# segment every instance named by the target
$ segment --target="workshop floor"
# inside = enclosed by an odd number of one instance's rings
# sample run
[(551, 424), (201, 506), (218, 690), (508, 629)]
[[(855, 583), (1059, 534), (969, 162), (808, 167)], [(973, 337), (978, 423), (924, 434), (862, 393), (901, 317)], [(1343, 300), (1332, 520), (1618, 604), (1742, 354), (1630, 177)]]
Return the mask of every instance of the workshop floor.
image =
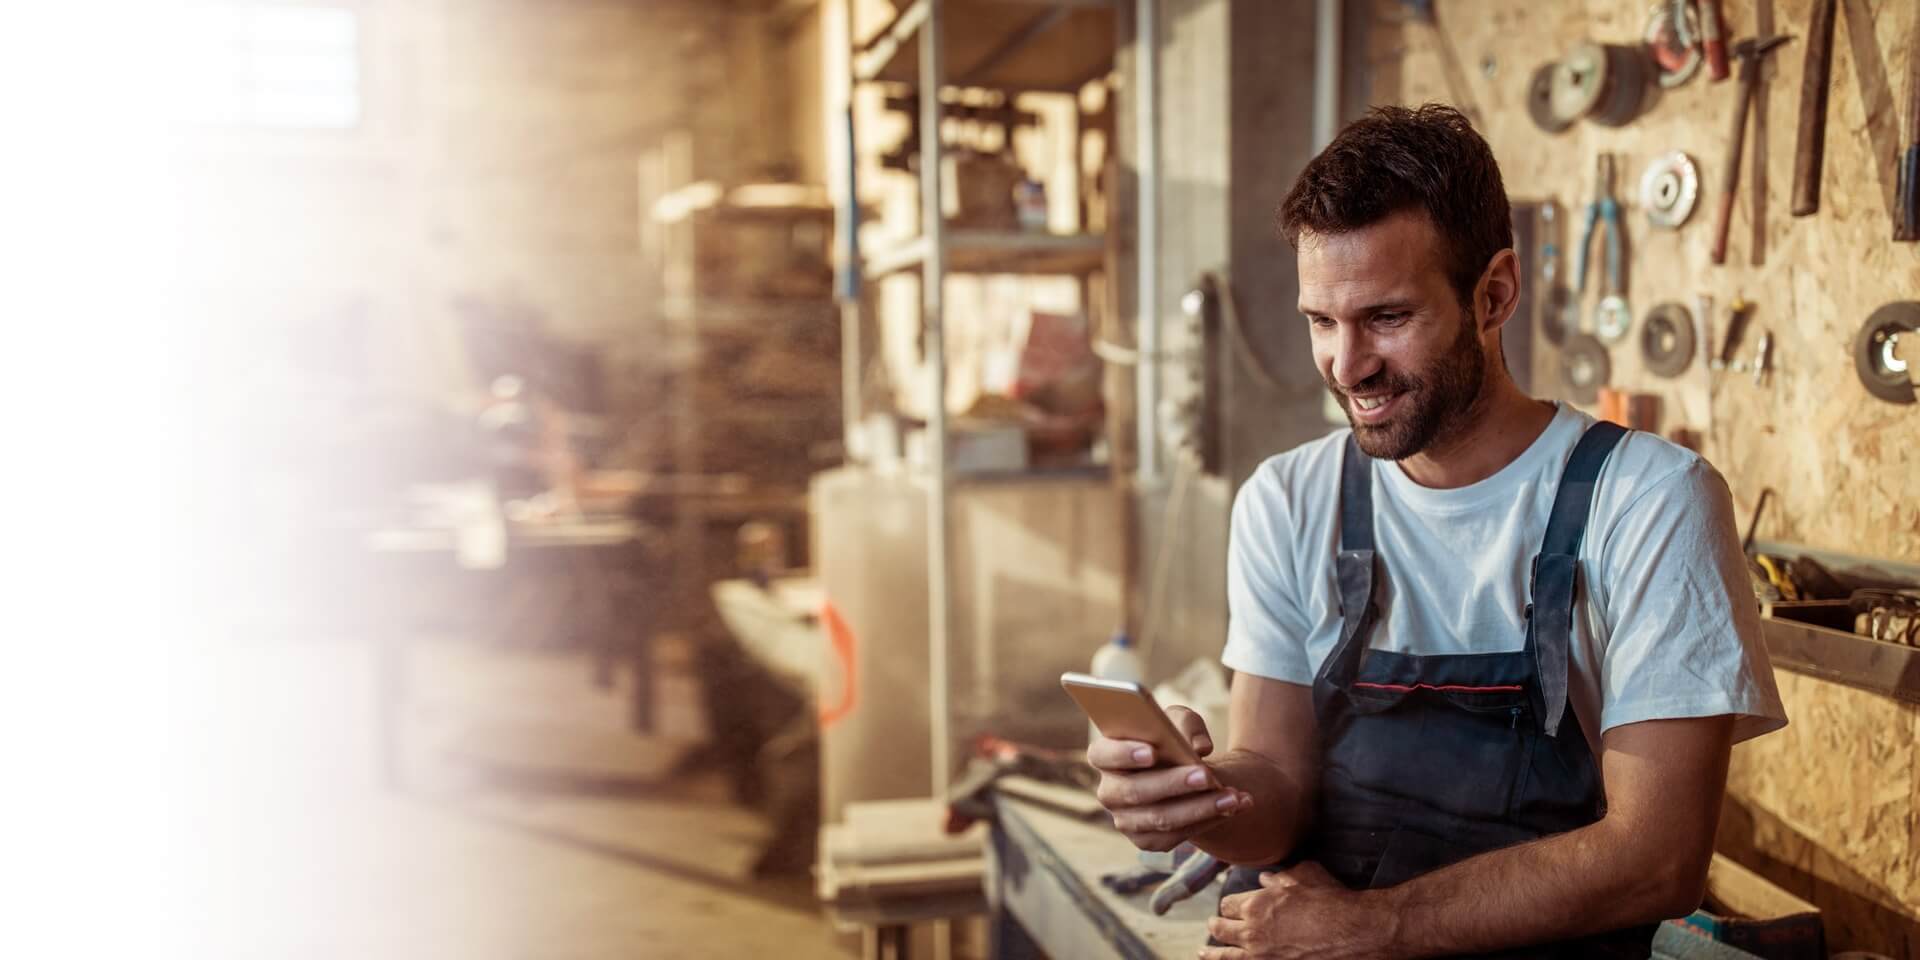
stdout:
[(703, 735), (692, 680), (669, 664), (661, 683), (660, 737), (637, 738), (624, 727), (624, 690), (599, 691), (590, 684), (587, 662), (579, 654), (493, 649), (442, 641), (415, 644), (411, 657), (407, 791), (388, 793), (375, 780), (371, 658), (364, 642), (261, 641), (212, 651), (199, 663), (208, 693), (196, 711), (205, 728), (217, 731), (201, 764), (190, 815), (202, 876), (185, 878), (200, 911), (198, 957), (361, 958), (841, 957), (848, 955), (812, 901), (807, 877), (768, 882), (749, 880), (747, 868), (769, 831), (759, 814), (733, 804), (717, 774), (668, 775), (675, 761)]

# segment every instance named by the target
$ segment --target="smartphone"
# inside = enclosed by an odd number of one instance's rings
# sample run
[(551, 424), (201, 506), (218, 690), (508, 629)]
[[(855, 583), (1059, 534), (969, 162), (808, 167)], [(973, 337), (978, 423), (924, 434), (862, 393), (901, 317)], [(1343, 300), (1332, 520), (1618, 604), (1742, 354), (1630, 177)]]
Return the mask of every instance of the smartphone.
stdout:
[(1062, 675), (1061, 685), (1105, 737), (1144, 742), (1154, 746), (1160, 766), (1198, 765), (1201, 760), (1188, 738), (1178, 730), (1147, 689), (1138, 683), (1103, 679), (1080, 673), (1069, 672)]

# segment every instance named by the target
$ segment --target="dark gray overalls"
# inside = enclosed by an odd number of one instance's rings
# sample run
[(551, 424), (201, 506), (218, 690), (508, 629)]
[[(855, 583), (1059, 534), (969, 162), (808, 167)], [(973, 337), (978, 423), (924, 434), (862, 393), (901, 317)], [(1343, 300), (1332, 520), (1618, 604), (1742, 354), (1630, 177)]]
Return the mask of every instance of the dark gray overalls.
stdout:
[[(1342, 466), (1340, 543), (1336, 567), (1344, 622), (1338, 642), (1316, 676), (1312, 689), (1323, 760), (1317, 819), (1300, 852), (1265, 871), (1311, 858), (1351, 889), (1388, 887), (1483, 852), (1592, 824), (1605, 812), (1597, 765), (1568, 701), (1569, 656), (1579, 548), (1598, 474), (1624, 430), (1604, 421), (1589, 428), (1569, 458), (1539, 554), (1534, 558), (1524, 649), (1514, 652), (1422, 656), (1368, 648), (1368, 637), (1379, 612), (1373, 601), (1377, 574), (1372, 511), (1372, 461), (1350, 437)], [(1499, 957), (1647, 957), (1656, 927), (1649, 925), (1575, 941), (1501, 953)], [(1228, 875), (1227, 893), (1257, 888), (1259, 870), (1238, 867)]]

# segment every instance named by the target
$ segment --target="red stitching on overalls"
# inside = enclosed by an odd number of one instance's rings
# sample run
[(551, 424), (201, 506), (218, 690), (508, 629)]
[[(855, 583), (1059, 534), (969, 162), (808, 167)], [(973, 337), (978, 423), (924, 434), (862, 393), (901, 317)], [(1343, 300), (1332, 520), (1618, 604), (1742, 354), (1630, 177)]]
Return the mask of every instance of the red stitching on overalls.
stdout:
[(1440, 691), (1469, 692), (1515, 692), (1524, 690), (1523, 686), (1513, 685), (1488, 686), (1446, 685), (1435, 685), (1424, 683), (1418, 683), (1411, 685), (1386, 684), (1356, 681), (1350, 685), (1357, 687), (1391, 690), (1401, 692), (1410, 692), (1416, 689), (1426, 689)]

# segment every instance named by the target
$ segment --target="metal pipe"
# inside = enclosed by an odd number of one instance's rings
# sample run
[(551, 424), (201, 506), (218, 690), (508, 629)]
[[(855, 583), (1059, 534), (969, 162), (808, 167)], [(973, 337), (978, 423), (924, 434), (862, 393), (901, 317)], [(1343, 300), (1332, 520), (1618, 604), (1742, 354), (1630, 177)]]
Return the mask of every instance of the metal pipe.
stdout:
[(1160, 356), (1159, 213), (1160, 189), (1158, 117), (1159, 0), (1136, 0), (1135, 51), (1136, 55), (1137, 179), (1137, 325), (1136, 342), (1140, 361), (1136, 368), (1137, 482), (1143, 489), (1157, 485), (1161, 479), (1158, 420), (1160, 399)]
[(1315, 18), (1316, 36), (1314, 59), (1313, 111), (1312, 122), (1312, 149), (1316, 154), (1331, 142), (1337, 130), (1340, 103), (1340, 22), (1342, 10), (1342, 0), (1316, 0)]
[(926, 361), (931, 380), (926, 433), (930, 480), (928, 520), (929, 686), (929, 726), (932, 797), (944, 798), (948, 790), (951, 772), (948, 673), (950, 610), (948, 536), (950, 487), (943, 310), (945, 267), (945, 236), (941, 196), (942, 176), (941, 109), (943, 9), (941, 0), (922, 0), (930, 8), (921, 32), (920, 74), (919, 78), (921, 231), (925, 247), (921, 284)]
[(841, 261), (837, 294), (840, 300), (841, 340), (842, 437), (846, 460), (851, 463), (856, 445), (854, 439), (860, 428), (863, 415), (861, 389), (862, 361), (861, 326), (862, 284), (858, 229), (859, 206), (852, 98), (849, 90), (848, 106), (844, 112), (843, 142), (845, 149), (843, 161), (846, 165), (845, 194), (841, 201)]

